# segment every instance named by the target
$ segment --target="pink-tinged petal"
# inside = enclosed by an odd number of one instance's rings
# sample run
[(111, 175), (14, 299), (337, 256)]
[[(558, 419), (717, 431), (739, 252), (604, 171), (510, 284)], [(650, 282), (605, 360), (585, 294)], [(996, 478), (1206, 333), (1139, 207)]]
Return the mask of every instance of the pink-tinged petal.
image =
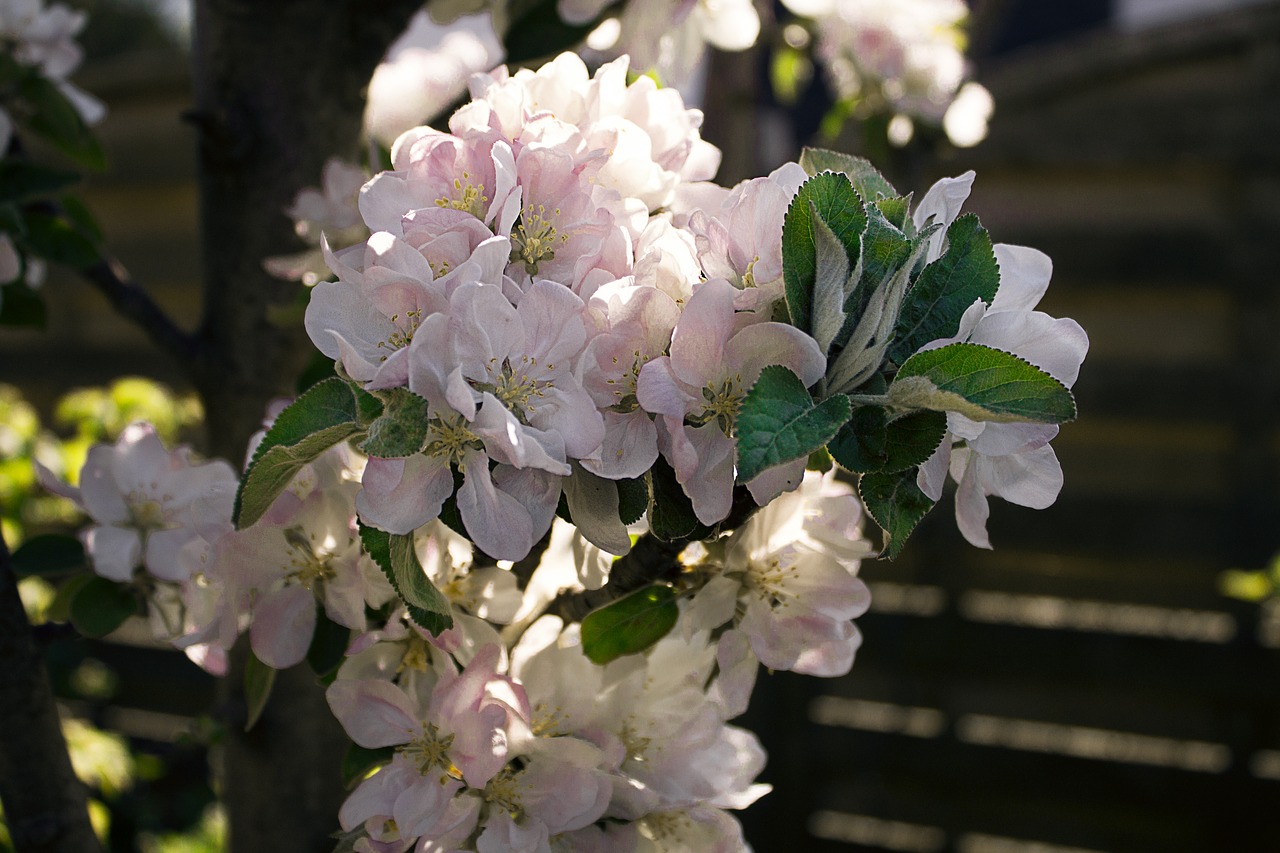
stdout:
[(538, 820), (526, 820), (523, 824), (517, 824), (507, 811), (499, 810), (486, 821), (484, 830), (476, 841), (476, 850), (480, 853), (542, 853), (551, 849), (549, 845), (549, 834), (547, 826)]
[(361, 783), (344, 802), (339, 811), (339, 821), (344, 831), (354, 829), (372, 818), (387, 818), (391, 816), (395, 799), (404, 786), (411, 783), (413, 777), (419, 774), (402, 759), (397, 759), (392, 764)]
[(724, 350), (734, 332), (734, 298), (737, 290), (725, 280), (714, 279), (702, 283), (689, 299), (673, 333), (670, 351), (672, 373), (686, 384), (700, 389), (723, 373), (725, 360)]
[(433, 829), (448, 813), (450, 803), (464, 785), (457, 780), (446, 777), (437, 768), (437, 771), (410, 781), (396, 796), (391, 815), (395, 822), (400, 837), (410, 839), (429, 834), (434, 834)]
[(993, 249), (1000, 271), (1000, 285), (991, 307), (993, 311), (1032, 311), (1046, 293), (1052, 274), (1052, 262), (1048, 255), (1034, 248), (1005, 244), (996, 244)]
[(944, 436), (943, 440), (932, 456), (921, 465), (917, 474), (917, 485), (925, 495), (935, 502), (940, 500), (949, 469), (952, 443), (950, 434)]
[(499, 364), (512, 353), (521, 351), (524, 341), (524, 332), (515, 307), (511, 304), (498, 285), (469, 282), (459, 286), (450, 299), (449, 335), (454, 349), (466, 375), (477, 380), (485, 379), (492, 364)]
[[(566, 760), (556, 753), (547, 753), (529, 762), (521, 776), (522, 794), (521, 801), (530, 817), (543, 823), (551, 834), (557, 834), (586, 827), (600, 818), (609, 804), (612, 794), (612, 785), (610, 777), (585, 761)], [(599, 753), (593, 749), (590, 753), (598, 763)], [(567, 739), (565, 748), (574, 740)]]
[(742, 590), (742, 585), (740, 581), (721, 575), (712, 579), (695, 594), (685, 613), (685, 623), (687, 627), (687, 633), (690, 637), (693, 631), (703, 630), (712, 631), (730, 621), (735, 615), (738, 597)]
[(38, 461), (33, 459), (33, 466), (37, 483), (44, 489), (53, 495), (71, 500), (79, 506), (83, 506), (83, 502), (80, 489), (69, 485)]
[(703, 524), (711, 525), (726, 517), (731, 507), (736, 455), (734, 444), (714, 421), (699, 427), (685, 430), (698, 456), (697, 469), (691, 477), (679, 481), (691, 500), (695, 514)]
[(1005, 456), (991, 457), (977, 456), (972, 463), (977, 466), (979, 477), (987, 494), (998, 496), (1009, 502), (1035, 509), (1045, 509), (1055, 502), (1063, 484), (1063, 475), (1061, 467), (1051, 446), (1046, 445), (1037, 449)]
[(663, 356), (651, 360), (644, 365), (639, 375), (637, 383), (637, 398), (641, 407), (646, 411), (656, 415), (663, 415), (682, 420), (687, 413), (703, 406), (703, 401), (689, 393), (686, 386), (674, 375), (670, 358)]
[(519, 468), (534, 467), (565, 477), (570, 473), (560, 435), (525, 426), (491, 393), (485, 392), (478, 412), (470, 427), (472, 432), (484, 441), (486, 450), (495, 458)]
[(181, 559), (182, 550), (198, 538), (195, 532), (189, 528), (179, 527), (152, 531), (146, 537), (144, 562), (149, 573), (160, 579), (180, 583), (191, 577), (191, 566)]
[(550, 387), (544, 390), (542, 396), (531, 400), (526, 408), (529, 423), (539, 429), (557, 434), (563, 438), (566, 455), (570, 458), (580, 459), (593, 454), (600, 446), (605, 436), (605, 426), (601, 415), (591, 398), (580, 386), (567, 381), (560, 387)]
[(332, 712), (354, 742), (366, 748), (377, 748), (407, 743), (420, 733), (421, 725), (417, 710), (407, 695), (390, 682), (374, 679), (362, 680), (337, 680), (326, 690), (326, 698)]
[(85, 534), (85, 544), (96, 573), (108, 579), (123, 582), (131, 580), (135, 569), (141, 561), (142, 551), (142, 543), (139, 534), (135, 529), (118, 527), (110, 525), (91, 527)]
[(346, 560), (336, 565), (337, 576), (327, 581), (324, 586), (324, 597), (323, 604), (326, 615), (334, 622), (350, 629), (362, 630), (366, 627), (365, 606), (365, 580), (356, 560)]
[(759, 669), (759, 661), (751, 648), (749, 638), (740, 630), (732, 629), (722, 634), (718, 642), (717, 657), (718, 675), (708, 696), (720, 706), (722, 719), (731, 719), (744, 713), (747, 709)]
[(476, 414), (476, 404), (475, 395), (459, 368), (454, 369), (449, 375), (445, 390), (445, 397), (448, 404), (469, 421), (474, 419)]
[(802, 608), (792, 608), (785, 617), (769, 610), (768, 605), (752, 602), (738, 627), (750, 637), (752, 647), (762, 664), (771, 669), (784, 670), (822, 677), (837, 677), (848, 673), (861, 640), (860, 632), (851, 621), (832, 619)]
[(113, 469), (114, 448), (108, 445), (94, 445), (88, 452), (85, 463), (80, 474), (80, 490), (85, 510), (95, 521), (106, 524), (124, 522), (129, 518), (129, 512), (121, 492), (121, 486), (116, 480)]
[(364, 522), (393, 534), (407, 534), (438, 516), (443, 502), (453, 493), (453, 477), (445, 460), (421, 454), (401, 459), (386, 459), (370, 457), (363, 473), (361, 490), (356, 496), (356, 510)]
[(424, 206), (402, 174), (391, 172), (384, 172), (377, 175), (360, 190), (359, 207), (362, 218), (372, 231), (388, 231), (399, 234), (403, 213)]
[(302, 661), (310, 645), (316, 625), (316, 602), (312, 591), (300, 585), (289, 584), (262, 597), (254, 608), (254, 616), (250, 631), (250, 638), (255, 655), (263, 662), (275, 669), (286, 669)]
[(136, 423), (128, 426), (123, 430), (117, 442), (112, 460), (112, 466), (116, 480), (121, 486), (159, 482), (175, 467), (173, 458), (150, 424)]
[[(1031, 423), (984, 423), (973, 425), (978, 428), (972, 433), (966, 434), (957, 429), (952, 431), (965, 439), (967, 447), (981, 456), (994, 457), (1035, 450), (1048, 444), (1059, 432), (1059, 426)], [(948, 412), (948, 421), (954, 416), (958, 420), (964, 417)]]
[(454, 739), (450, 749), (450, 756), (470, 787), (481, 788), (501, 770), (508, 760), (508, 738), (504, 726), (507, 721), (507, 710), (499, 705), (487, 705), (477, 711), (453, 717), (451, 721)]
[(639, 477), (651, 468), (658, 455), (657, 429), (653, 421), (645, 411), (638, 410), (625, 414), (609, 411), (602, 412), (605, 433), (597, 455), (598, 459), (583, 459), (582, 466), (596, 475), (613, 480)]
[(981, 483), (975, 457), (970, 451), (953, 453), (952, 466), (953, 477), (959, 467), (963, 472), (955, 498), (955, 508), (957, 527), (968, 542), (976, 547), (988, 549), (992, 548), (986, 526), (990, 511), (988, 500)]
[(527, 509), (512, 496), (496, 488), (489, 472), (487, 455), (477, 452), (468, 454), (464, 483), (457, 493), (457, 501), (464, 525), (471, 539), (483, 552), (496, 559), (518, 560), (527, 555), (534, 543), (532, 519)]
[(517, 500), (529, 514), (531, 522), (531, 536), (535, 542), (541, 539), (553, 523), (564, 477), (534, 468), (519, 469), (499, 463), (491, 472), (496, 488)]
[(536, 359), (539, 366), (564, 364), (578, 355), (586, 342), (586, 332), (582, 317), (584, 305), (579, 297), (563, 285), (551, 281), (539, 280), (527, 289), (517, 311), (525, 332), (524, 353)]
[(782, 323), (765, 322), (747, 326), (734, 335), (724, 349), (724, 364), (720, 369), (725, 373), (733, 372), (741, 376), (742, 388), (747, 390), (758, 378), (761, 370), (768, 365), (783, 365), (797, 375), (807, 388), (825, 375), (827, 365), (825, 356), (814, 339), (800, 330)]
[(746, 484), (758, 506), (765, 506), (783, 493), (793, 491), (803, 481), (807, 457), (802, 457), (791, 462), (777, 465), (767, 469)]

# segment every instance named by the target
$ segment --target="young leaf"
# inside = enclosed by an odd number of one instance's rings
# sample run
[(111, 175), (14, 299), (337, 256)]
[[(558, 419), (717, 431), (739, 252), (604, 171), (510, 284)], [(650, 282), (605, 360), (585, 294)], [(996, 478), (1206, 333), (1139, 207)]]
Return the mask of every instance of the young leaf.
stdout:
[(956, 219), (947, 230), (948, 249), (940, 258), (924, 267), (902, 307), (889, 357), (899, 365), (928, 342), (956, 334), (962, 314), (979, 298), (990, 305), (999, 285), (999, 270), (989, 235), (973, 214), (965, 214)]
[(850, 416), (850, 402), (843, 394), (829, 397), (816, 405), (800, 379), (785, 366), (772, 365), (765, 368), (743, 401), (736, 423), (738, 481), (747, 482), (768, 468), (807, 456), (830, 441)]
[(946, 413), (926, 410), (910, 413), (889, 422), (886, 431), (886, 458), (880, 470), (884, 473), (893, 473), (916, 468), (931, 457), (942, 441), (947, 429)]
[(352, 743), (343, 756), (341, 767), (341, 778), (345, 789), (350, 790), (362, 781), (372, 771), (389, 763), (395, 754), (395, 748), (391, 746), (371, 749)]
[(250, 526), (262, 516), (301, 468), (329, 448), (361, 431), (357, 416), (357, 405), (351, 389), (345, 381), (335, 377), (316, 384), (281, 412), (256, 449), (238, 488), (232, 519), (238, 530)]
[(937, 349), (916, 353), (903, 364), (887, 392), (890, 405), (900, 408), (956, 412), (976, 421), (1064, 423), (1076, 417), (1076, 406), (1070, 391), (1058, 380), (1015, 355), (977, 344), (957, 343)]
[(399, 596), (405, 603), (410, 616), (417, 625), (437, 636), (453, 625), (450, 604), (428, 578), (414, 551), (413, 534), (395, 535), (361, 524), (359, 528), (364, 549), (379, 566)]
[(619, 513), (620, 519), (624, 525), (633, 524), (643, 517), (649, 505), (649, 498), (648, 485), (643, 477), (631, 478), (616, 481), (619, 495)]
[(846, 175), (854, 187), (865, 200), (873, 201), (881, 197), (897, 197), (897, 191), (869, 161), (861, 157), (819, 148), (804, 148), (798, 162), (801, 167), (811, 176), (824, 171), (840, 172)]
[(13, 570), (19, 577), (36, 575), (45, 576), (71, 572), (85, 568), (87, 563), (84, 547), (78, 539), (69, 536), (53, 534), (44, 534), (26, 541), (12, 554), (11, 563)]
[(128, 618), (139, 613), (138, 598), (130, 587), (96, 575), (78, 588), (70, 603), (69, 614), (71, 623), (83, 635), (90, 638), (102, 637), (117, 629)]
[(841, 467), (850, 472), (865, 473), (881, 470), (887, 460), (886, 442), (887, 438), (887, 412), (880, 406), (859, 406), (853, 410), (850, 420), (840, 428), (837, 434), (827, 445), (828, 452)]
[(920, 491), (916, 483), (916, 470), (910, 469), (895, 473), (871, 473), (862, 475), (859, 484), (859, 494), (868, 512), (886, 534), (885, 551), (890, 559), (895, 559), (921, 518), (932, 509), (934, 502)]
[(250, 731), (259, 719), (269, 699), (276, 675), (277, 670), (262, 662), (251, 650), (245, 665), (244, 684), (246, 712), (245, 732)]
[(867, 223), (861, 200), (845, 175), (826, 171), (806, 181), (792, 200), (785, 216), (783, 231), (783, 260), (786, 303), (792, 325), (806, 332), (811, 331), (817, 263), (817, 244), (813, 226), (815, 216), (821, 219), (844, 247), (850, 268), (855, 267), (860, 251), (860, 235)]
[(850, 262), (843, 243), (817, 213), (815, 209), (811, 209), (811, 224), (815, 240), (815, 279), (812, 300), (812, 334), (823, 354), (827, 353), (845, 322), (845, 302), (850, 286)]
[(905, 234), (910, 234), (909, 225), (911, 218), (910, 209), (913, 194), (909, 193), (905, 196), (897, 196), (879, 199), (873, 204), (891, 225), (900, 230)]
[(55, 82), (39, 74), (30, 74), (22, 81), (21, 96), (32, 109), (32, 114), (25, 120), (28, 127), (45, 138), (64, 154), (82, 165), (95, 170), (103, 170), (106, 165), (105, 153), (93, 133), (85, 123), (74, 106)]
[(403, 388), (396, 388), (381, 393), (383, 400), (383, 412), (369, 424), (367, 437), (360, 445), (360, 449), (369, 455), (385, 458), (401, 458), (414, 455), (422, 449), (428, 433), (427, 400)]
[(656, 584), (636, 591), (588, 614), (581, 622), (581, 639), (584, 652), (593, 663), (604, 665), (624, 655), (639, 653), (654, 645), (675, 626), (678, 615), (675, 590), (669, 586)]

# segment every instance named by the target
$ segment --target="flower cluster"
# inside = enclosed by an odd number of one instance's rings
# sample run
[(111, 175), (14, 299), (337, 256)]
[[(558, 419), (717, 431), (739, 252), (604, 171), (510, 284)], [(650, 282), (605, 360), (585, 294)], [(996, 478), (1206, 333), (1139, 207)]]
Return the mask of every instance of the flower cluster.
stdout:
[(783, 0), (784, 5), (796, 15), (814, 19), (817, 35), (816, 53), (839, 100), (856, 106), (862, 113), (885, 112), (894, 117), (890, 139), (900, 142), (910, 138), (913, 118), (931, 124), (941, 124), (954, 145), (973, 146), (982, 140), (994, 105), (990, 95), (979, 83), (965, 81), (967, 70), (964, 55), (967, 4), (960, 0)]
[[(729, 512), (734, 478), (733, 422), (742, 399), (765, 365), (785, 364), (811, 385), (825, 370), (825, 360), (811, 337), (770, 317), (782, 291), (780, 225), (785, 203), (805, 176), (796, 165), (728, 191), (703, 182), (714, 173), (719, 153), (697, 135), (701, 114), (684, 108), (678, 94), (643, 77), (628, 85), (626, 59), (605, 65), (593, 76), (569, 53), (538, 70), (473, 77), (473, 101), (453, 115), (448, 133), (422, 127), (404, 134), (393, 149), (394, 170), (377, 175), (361, 192), (360, 212), (373, 235), (363, 244), (327, 255), (338, 280), (315, 286), (305, 323), (315, 345), (370, 391), (405, 388), (428, 401), (429, 432), (421, 448), (400, 458), (371, 458), (358, 505), (364, 522), (401, 535), (438, 516), (461, 474), (456, 500), (468, 534), (484, 552), (498, 559), (521, 559), (549, 527), (562, 491), (571, 498), (579, 488), (565, 479), (614, 481), (643, 475), (661, 454), (671, 464), (703, 524), (715, 523)], [(798, 469), (752, 485), (761, 503), (797, 481)], [(626, 538), (615, 520), (613, 529), (583, 529), (598, 545), (626, 550)]]

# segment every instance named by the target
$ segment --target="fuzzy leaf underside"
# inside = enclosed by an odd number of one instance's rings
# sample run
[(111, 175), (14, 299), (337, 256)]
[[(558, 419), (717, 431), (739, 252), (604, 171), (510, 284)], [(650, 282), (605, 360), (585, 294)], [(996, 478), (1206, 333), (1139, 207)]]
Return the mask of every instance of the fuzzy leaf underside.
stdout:
[(359, 448), (369, 455), (382, 458), (402, 458), (414, 455), (421, 450), (428, 434), (427, 400), (402, 387), (383, 392), (383, 411), (369, 423), (367, 436)]
[(861, 199), (845, 175), (837, 172), (823, 172), (805, 182), (792, 200), (785, 215), (783, 231), (783, 267), (786, 304), (791, 324), (808, 333), (812, 332), (818, 244), (813, 225), (814, 217), (819, 217), (845, 248), (849, 270), (855, 266), (860, 252), (860, 236), (867, 222)]
[(798, 163), (811, 176), (827, 171), (843, 173), (863, 198), (872, 201), (882, 197), (894, 197), (898, 195), (897, 191), (867, 159), (853, 155), (819, 148), (803, 148)]

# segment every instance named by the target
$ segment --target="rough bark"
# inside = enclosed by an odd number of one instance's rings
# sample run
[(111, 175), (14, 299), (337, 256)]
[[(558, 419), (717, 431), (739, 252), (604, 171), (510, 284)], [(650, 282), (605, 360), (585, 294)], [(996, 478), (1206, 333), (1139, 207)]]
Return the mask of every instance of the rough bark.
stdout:
[[(418, 0), (200, 0), (196, 4), (195, 107), (190, 116), (200, 131), (200, 184), (205, 308), (195, 381), (204, 401), (210, 453), (239, 461), (270, 397), (288, 392), (312, 349), (291, 306), (301, 305), (300, 286), (273, 279), (262, 270), (263, 258), (299, 248), (283, 210), (301, 187), (318, 183), (324, 162), (330, 155), (356, 157), (364, 91), (376, 64), (422, 2)], [(233, 722), (222, 755), (222, 795), (228, 808), (232, 853), (266, 850), (330, 850), (342, 791), (337, 771), (345, 739), (324, 702), (322, 691), (306, 668), (295, 668), (277, 678), (273, 697), (254, 731), (246, 736)], [(236, 666), (226, 683), (231, 720), (242, 705), (243, 667)]]
[(42, 652), (35, 642), (19, 595), (6, 544), (0, 536), (0, 733), (0, 803), (17, 853), (98, 853), (101, 849), (88, 818), (85, 788), (74, 774), (60, 726), (60, 722)]

